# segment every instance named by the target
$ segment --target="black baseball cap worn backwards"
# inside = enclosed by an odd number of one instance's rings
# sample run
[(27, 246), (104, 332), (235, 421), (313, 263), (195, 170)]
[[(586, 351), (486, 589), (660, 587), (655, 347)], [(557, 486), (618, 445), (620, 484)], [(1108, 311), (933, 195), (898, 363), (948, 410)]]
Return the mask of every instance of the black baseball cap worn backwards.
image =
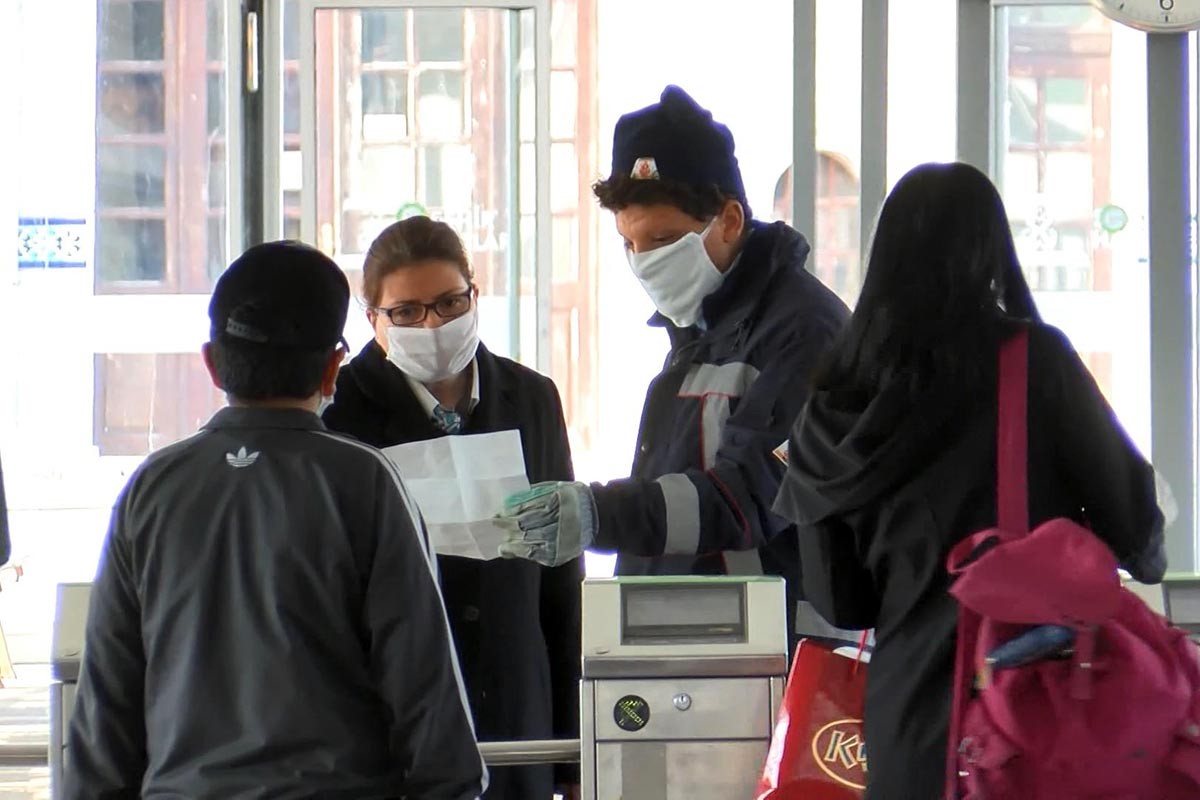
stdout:
[(350, 290), (345, 274), (336, 263), (315, 248), (295, 241), (278, 241), (253, 246), (236, 259), (217, 281), (209, 307), (211, 340), (239, 341), (273, 347), (309, 350), (330, 348), (342, 341), (348, 310)]
[(696, 186), (716, 186), (724, 193), (737, 199), (750, 217), (749, 208), (731, 133), (725, 125), (714, 121), (711, 113), (697, 104), (684, 90), (676, 86), (667, 86), (658, 103), (622, 116), (614, 129), (613, 160), (613, 177), (624, 175), (639, 180), (668, 180)]

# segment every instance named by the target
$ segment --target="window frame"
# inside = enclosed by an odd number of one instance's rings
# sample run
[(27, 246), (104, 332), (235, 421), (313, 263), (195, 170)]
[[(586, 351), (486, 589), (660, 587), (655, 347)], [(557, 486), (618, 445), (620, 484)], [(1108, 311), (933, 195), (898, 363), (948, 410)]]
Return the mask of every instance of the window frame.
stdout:
[[(241, 120), (230, 97), (229, 75), (238, 74), (239, 58), (229, 47), (229, 33), (221, 39), (226, 52), (223, 59), (214, 59), (208, 52), (209, 12), (221, 8), (228, 29), (230, 9), (238, 7), (227, 0), (160, 0), (163, 14), (163, 53), (160, 61), (101, 60), (99, 44), (106, 32), (102, 26), (105, 6), (130, 5), (137, 0), (97, 0), (96, 113), (99, 120), (101, 111), (100, 85), (106, 76), (128, 74), (161, 74), (163, 79), (163, 132), (151, 134), (101, 134), (98, 127), (95, 143), (97, 190), (94, 206), (95, 232), (92, 254), (94, 294), (101, 295), (208, 293), (215, 279), (209, 272), (209, 227), (211, 219), (225, 219), (222, 229), (226, 252), (235, 238), (229, 212), (240, 206), (231, 199), (240, 190), (240, 172), (229, 162), (230, 132)], [(102, 149), (109, 147), (132, 147), (140, 145), (155, 145), (163, 147), (163, 207), (133, 206), (101, 207), (98, 187)], [(164, 259), (162, 279), (123, 280), (107, 277), (101, 263), (100, 223), (107, 220), (162, 220), (164, 224)], [(215, 135), (208, 133), (208, 79), (212, 74), (226, 74), (222, 113), (225, 131)], [(215, 207), (208, 196), (212, 148), (224, 151), (225, 195)]]

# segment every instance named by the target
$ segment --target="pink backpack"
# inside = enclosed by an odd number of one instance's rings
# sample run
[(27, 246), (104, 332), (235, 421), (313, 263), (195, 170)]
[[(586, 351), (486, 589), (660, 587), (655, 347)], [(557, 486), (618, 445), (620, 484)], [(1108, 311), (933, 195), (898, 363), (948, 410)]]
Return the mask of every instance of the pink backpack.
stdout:
[[(1116, 560), (1107, 546), (1079, 523), (1056, 518), (1029, 532), (1027, 489), (1027, 392), (1028, 334), (1024, 331), (1001, 347), (999, 384), (998, 528), (975, 533), (952, 549), (946, 567), (956, 578), (950, 591), (961, 604), (947, 766), (948, 800), (1101, 800), (1195, 800), (1200, 797), (1200, 649), (1119, 583)], [(992, 671), (987, 660), (997, 647), (1036, 626), (1058, 625), (1074, 633), (1073, 649), (1020, 666)], [(981, 544), (994, 544), (971, 561)]]

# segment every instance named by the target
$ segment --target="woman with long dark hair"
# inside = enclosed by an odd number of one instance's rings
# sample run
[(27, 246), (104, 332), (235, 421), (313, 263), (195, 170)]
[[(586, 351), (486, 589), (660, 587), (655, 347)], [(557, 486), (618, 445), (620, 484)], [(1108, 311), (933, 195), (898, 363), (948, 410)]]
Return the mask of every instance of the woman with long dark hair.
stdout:
[(1162, 515), (1157, 506), (1153, 470), (1130, 441), (1086, 368), (1062, 333), (1042, 323), (1019, 265), (1002, 200), (986, 176), (966, 164), (926, 164), (909, 171), (886, 200), (878, 220), (861, 297), (850, 322), (815, 376), (813, 394), (789, 442), (789, 469), (775, 510), (798, 524), (804, 595), (828, 621), (842, 628), (875, 628), (876, 644), (869, 671), (865, 718), (869, 799), (931, 800), (943, 796), (957, 613), (944, 564), (950, 548), (960, 539), (996, 523), (997, 354), (1001, 343), (1024, 327), (1029, 333), (1029, 499), (1032, 524), (1063, 516), (1087, 522), (1137, 580), (1157, 582), (1165, 570)]

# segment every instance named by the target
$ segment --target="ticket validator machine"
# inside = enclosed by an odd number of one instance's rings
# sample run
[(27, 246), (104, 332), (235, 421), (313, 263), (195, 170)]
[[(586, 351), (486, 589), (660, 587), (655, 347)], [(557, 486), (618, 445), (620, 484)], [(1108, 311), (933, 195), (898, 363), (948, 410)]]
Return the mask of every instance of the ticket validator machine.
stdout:
[(1161, 610), (1173, 624), (1187, 632), (1194, 641), (1200, 642), (1200, 576), (1192, 574), (1173, 574), (1165, 577), (1162, 584), (1163, 606)]
[(762, 771), (788, 667), (784, 581), (773, 577), (708, 577), (682, 576), (587, 579), (583, 589), (583, 664), (581, 734), (582, 783), (584, 800), (713, 800), (752, 796)]
[(53, 681), (50, 687), (50, 741), (48, 757), (51, 783), (51, 796), (56, 799), (62, 797), (63, 784), (62, 779), (67, 757), (66, 734), (74, 704), (81, 663), (91, 587), (91, 583), (67, 583), (58, 585), (56, 614), (53, 632), (51, 662)]

